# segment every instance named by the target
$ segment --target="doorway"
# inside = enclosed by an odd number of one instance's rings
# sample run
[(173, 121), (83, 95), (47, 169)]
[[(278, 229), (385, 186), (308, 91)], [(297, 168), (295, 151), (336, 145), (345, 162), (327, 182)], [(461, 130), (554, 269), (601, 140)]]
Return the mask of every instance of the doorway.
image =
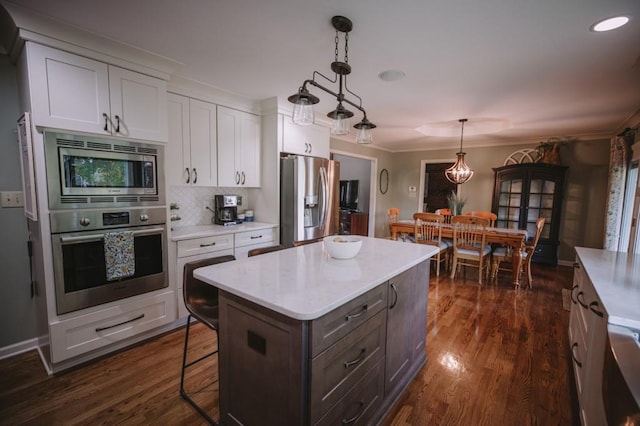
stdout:
[(421, 160), (420, 186), (419, 193), (423, 195), (418, 198), (418, 211), (425, 212), (435, 212), (435, 210), (448, 207), (448, 201), (447, 196), (453, 191), (457, 191), (457, 185), (450, 182), (445, 176), (445, 170), (453, 165), (453, 160)]
[[(356, 210), (359, 214), (356, 222), (362, 225), (362, 215), (366, 215), (367, 221), (365, 225), (366, 232), (357, 232), (362, 235), (375, 236), (375, 212), (377, 177), (376, 173), (377, 167), (377, 159), (373, 157), (362, 156), (348, 152), (336, 151), (331, 151), (331, 157), (332, 159), (340, 162), (340, 180), (346, 182), (350, 182), (352, 186), (357, 182), (358, 193), (357, 197), (357, 207), (354, 209), (348, 208), (354, 206), (345, 206), (344, 210)], [(344, 211), (341, 211), (341, 220), (347, 216)]]

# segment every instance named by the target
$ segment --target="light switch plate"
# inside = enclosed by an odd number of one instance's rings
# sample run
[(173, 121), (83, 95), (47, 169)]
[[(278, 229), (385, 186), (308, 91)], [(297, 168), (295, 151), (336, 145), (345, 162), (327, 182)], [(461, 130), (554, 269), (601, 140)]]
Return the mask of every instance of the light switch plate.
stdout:
[(11, 208), (24, 207), (24, 200), (22, 191), (0, 191), (1, 203), (2, 208)]

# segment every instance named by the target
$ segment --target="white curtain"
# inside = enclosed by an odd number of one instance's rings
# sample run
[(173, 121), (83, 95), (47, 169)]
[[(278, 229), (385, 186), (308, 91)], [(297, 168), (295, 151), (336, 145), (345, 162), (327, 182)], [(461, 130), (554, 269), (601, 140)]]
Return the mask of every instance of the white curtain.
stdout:
[(629, 129), (622, 134), (615, 137), (611, 140), (608, 194), (606, 209), (604, 240), (604, 249), (607, 250), (617, 251), (618, 247), (625, 191), (625, 185), (630, 158), (631, 151), (630, 147), (636, 132)]

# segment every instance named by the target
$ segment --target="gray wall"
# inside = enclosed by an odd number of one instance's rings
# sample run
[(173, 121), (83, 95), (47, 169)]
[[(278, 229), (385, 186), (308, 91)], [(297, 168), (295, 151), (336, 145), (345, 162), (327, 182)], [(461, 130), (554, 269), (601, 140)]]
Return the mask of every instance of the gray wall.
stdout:
[[(0, 208), (0, 325), (0, 348), (24, 341), (36, 337), (36, 323), (35, 304), (30, 296), (30, 288), (29, 265), (26, 242), (28, 238), (27, 222), (22, 208)], [(16, 71), (7, 56), (0, 54), (0, 142), (1, 146), (0, 165), (0, 191), (21, 191), (21, 172), (16, 127), (16, 122), (20, 115), (17, 90)]]

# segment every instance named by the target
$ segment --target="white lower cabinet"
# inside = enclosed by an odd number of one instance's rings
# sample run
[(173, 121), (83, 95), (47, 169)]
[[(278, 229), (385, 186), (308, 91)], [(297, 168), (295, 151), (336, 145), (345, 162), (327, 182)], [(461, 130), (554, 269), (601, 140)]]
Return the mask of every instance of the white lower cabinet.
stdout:
[(234, 242), (235, 246), (234, 250), (236, 259), (238, 259), (247, 257), (249, 251), (255, 248), (260, 248), (275, 245), (276, 238), (276, 227), (273, 228), (250, 231), (236, 233)]
[(57, 363), (89, 352), (172, 322), (176, 319), (175, 294), (172, 290), (149, 296), (127, 300), (117, 305), (84, 314), (78, 315), (50, 324), (50, 334), (52, 362)]

